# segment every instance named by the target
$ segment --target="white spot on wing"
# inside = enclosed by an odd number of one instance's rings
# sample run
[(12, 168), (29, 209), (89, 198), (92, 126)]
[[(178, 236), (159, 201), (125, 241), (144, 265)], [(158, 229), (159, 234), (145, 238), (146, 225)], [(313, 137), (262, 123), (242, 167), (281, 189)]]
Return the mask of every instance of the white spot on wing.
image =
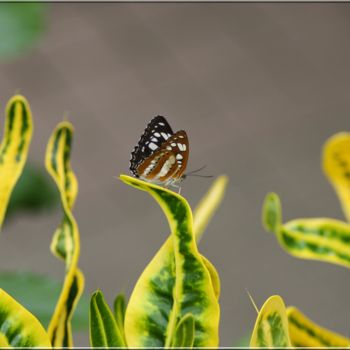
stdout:
[(161, 136), (157, 131), (154, 135), (157, 137), (160, 137)]
[(149, 143), (148, 147), (152, 150), (154, 150), (158, 148), (158, 147), (155, 143), (151, 142), (152, 143)]
[(181, 154), (177, 154), (176, 157), (177, 160), (179, 160), (183, 159), (183, 156)]
[(169, 136), (167, 136), (169, 135), (163, 132), (161, 132), (162, 137), (166, 140), (167, 140)]
[(178, 143), (177, 145), (181, 152), (182, 151), (186, 151), (186, 145), (184, 144)]

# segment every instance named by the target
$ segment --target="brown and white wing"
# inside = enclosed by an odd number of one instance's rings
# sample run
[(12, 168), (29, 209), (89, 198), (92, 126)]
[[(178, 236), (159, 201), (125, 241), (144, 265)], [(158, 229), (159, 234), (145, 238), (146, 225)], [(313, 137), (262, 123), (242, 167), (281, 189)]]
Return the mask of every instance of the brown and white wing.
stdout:
[(156, 181), (165, 182), (171, 179), (180, 179), (186, 169), (189, 153), (189, 148), (187, 135), (185, 131), (181, 130), (173, 135), (165, 142), (161, 146), (161, 147), (139, 165), (137, 169), (138, 176), (149, 181)]

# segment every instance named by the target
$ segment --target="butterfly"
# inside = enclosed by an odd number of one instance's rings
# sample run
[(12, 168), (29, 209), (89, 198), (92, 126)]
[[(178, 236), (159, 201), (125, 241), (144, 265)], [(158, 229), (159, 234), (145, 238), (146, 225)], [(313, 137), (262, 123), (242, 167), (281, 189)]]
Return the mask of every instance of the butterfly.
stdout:
[(157, 115), (148, 124), (138, 143), (131, 154), (130, 165), (130, 169), (134, 176), (146, 181), (166, 186), (172, 186), (177, 187), (176, 183), (182, 181), (185, 176), (184, 173), (188, 162), (189, 154), (189, 146), (187, 134), (183, 129), (174, 133), (166, 119), (162, 116)]

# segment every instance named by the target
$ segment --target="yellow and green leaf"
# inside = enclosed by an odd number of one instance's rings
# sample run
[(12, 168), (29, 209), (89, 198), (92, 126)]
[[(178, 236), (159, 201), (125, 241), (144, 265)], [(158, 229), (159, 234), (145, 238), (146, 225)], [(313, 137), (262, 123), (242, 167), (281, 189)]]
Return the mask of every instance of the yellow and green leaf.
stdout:
[[(218, 337), (219, 311), (218, 297), (220, 289), (219, 278), (214, 266), (197, 251), (196, 238), (200, 236), (208, 222), (207, 218), (211, 216), (220, 202), (226, 183), (226, 178), (221, 178), (215, 183), (213, 188), (201, 203), (197, 213), (200, 213), (195, 226), (193, 223), (192, 212), (186, 200), (181, 196), (169, 190), (122, 174), (121, 179), (126, 183), (147, 192), (156, 200), (163, 210), (168, 220), (171, 231), (170, 236), (143, 272), (136, 285), (132, 294), (126, 310), (125, 321), (125, 333), (128, 346), (133, 347), (156, 347), (171, 346), (180, 320), (189, 313), (194, 317), (194, 347), (204, 346), (218, 346)], [(192, 229), (196, 227), (197, 233)]]
[(288, 307), (287, 312), (289, 327), (289, 332), (291, 340), (293, 346), (298, 347), (314, 347), (318, 348), (323, 347), (331, 347), (348, 348), (350, 345), (350, 339), (322, 327), (316, 324), (309, 319), (295, 307)]
[(0, 289), (0, 348), (9, 347), (13, 347), (17, 348), (24, 347), (32, 348), (33, 347), (51, 347), (50, 340), (45, 330), (39, 321), (33, 315), (14, 299), (3, 290)]
[(53, 315), (48, 328), (48, 333), (50, 337), (52, 345), (56, 347), (73, 347), (71, 324), (71, 319), (84, 287), (84, 276), (78, 268), (78, 262), (80, 251), (80, 242), (78, 226), (72, 214), (72, 208), (77, 195), (78, 186), (76, 178), (70, 166), (70, 157), (73, 134), (73, 128), (71, 124), (67, 122), (62, 122), (55, 129), (49, 140), (46, 152), (46, 166), (48, 171), (54, 180), (60, 193), (63, 212), (63, 217), (60, 225), (54, 235), (51, 245), (51, 250), (53, 254), (59, 258), (64, 260), (66, 267), (66, 274), (63, 287)]
[(172, 347), (177, 348), (192, 348), (194, 343), (195, 329), (195, 320), (192, 314), (188, 313), (180, 320), (176, 328), (175, 334), (173, 340)]
[(350, 133), (341, 132), (328, 139), (323, 148), (323, 169), (330, 182), (333, 186), (340, 200), (344, 214), (348, 221), (350, 221)]
[(126, 347), (123, 334), (116, 321), (112, 312), (107, 304), (104, 299), (103, 295), (101, 291), (97, 291), (91, 296), (90, 307), (90, 343), (92, 347), (101, 347), (105, 348), (118, 347)]
[(280, 222), (281, 218), (281, 210), (280, 201), (276, 193), (271, 193), (266, 196), (263, 208), (263, 223), (266, 229), (273, 232), (281, 245), (288, 253), (299, 258), (308, 259), (312, 259), (340, 265), (350, 268), (350, 226), (348, 223), (338, 220), (326, 218), (310, 218), (293, 220), (283, 224)]
[(7, 206), (12, 192), (21, 174), (26, 161), (33, 130), (33, 126), (30, 108), (26, 99), (22, 96), (16, 94), (8, 103), (6, 109), (6, 116), (4, 133), (2, 142), (0, 146), (0, 230), (5, 216)]
[(259, 312), (250, 341), (250, 347), (290, 347), (291, 345), (289, 334), (286, 310), (283, 300), (280, 296), (275, 295), (267, 299)]

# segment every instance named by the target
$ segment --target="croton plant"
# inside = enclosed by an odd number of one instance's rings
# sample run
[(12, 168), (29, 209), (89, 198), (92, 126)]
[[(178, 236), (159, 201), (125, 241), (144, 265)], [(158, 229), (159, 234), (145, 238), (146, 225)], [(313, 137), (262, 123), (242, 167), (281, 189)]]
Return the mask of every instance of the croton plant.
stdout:
[[(159, 205), (168, 220), (170, 235), (140, 276), (128, 301), (123, 294), (118, 294), (112, 308), (107, 304), (101, 291), (97, 290), (91, 297), (89, 318), (90, 326), (90, 342), (92, 347), (219, 347), (220, 295), (220, 279), (214, 265), (199, 252), (198, 243), (211, 218), (222, 200), (228, 180), (225, 176), (218, 177), (193, 213), (185, 197), (168, 189), (122, 174), (119, 179), (126, 184), (149, 194)], [(78, 266), (80, 250), (79, 229), (72, 213), (73, 206), (78, 192), (77, 180), (70, 166), (70, 159), (73, 136), (73, 126), (66, 121), (57, 125), (48, 142), (45, 161), (47, 170), (53, 179), (60, 193), (62, 212), (62, 220), (53, 236), (51, 252), (65, 263), (65, 276), (61, 292), (49, 325), (46, 330), (35, 316), (4, 290), (0, 288), (0, 347), (73, 347), (71, 320), (75, 309), (84, 288), (84, 277)], [(283, 224), (281, 217), (281, 208), (278, 196), (272, 193), (267, 195), (263, 208), (263, 223), (266, 229), (274, 233), (284, 249), (298, 258), (315, 259), (350, 267), (350, 223), (324, 218), (294, 220)], [(286, 307), (281, 297), (273, 294), (259, 310), (254, 303), (258, 314), (250, 341), (250, 347), (296, 347), (300, 346), (345, 347), (350, 346), (350, 339), (318, 326), (294, 307)], [(3, 139), (0, 149), (0, 227), (3, 222), (10, 196), (26, 162), (33, 130), (33, 122), (29, 105), (23, 96), (16, 95), (7, 104)], [(350, 219), (350, 134), (342, 133), (334, 136), (326, 143), (323, 155), (324, 170), (339, 195), (346, 217)]]

